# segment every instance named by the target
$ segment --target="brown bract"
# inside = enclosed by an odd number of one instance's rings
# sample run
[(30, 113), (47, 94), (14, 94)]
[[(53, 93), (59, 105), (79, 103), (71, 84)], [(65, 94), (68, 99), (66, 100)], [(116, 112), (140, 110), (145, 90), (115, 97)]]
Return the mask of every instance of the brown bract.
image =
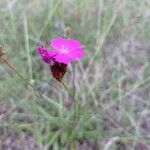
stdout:
[(63, 77), (67, 71), (67, 64), (56, 62), (54, 62), (53, 65), (50, 65), (51, 70), (52, 74), (53, 77), (60, 82), (62, 81)]

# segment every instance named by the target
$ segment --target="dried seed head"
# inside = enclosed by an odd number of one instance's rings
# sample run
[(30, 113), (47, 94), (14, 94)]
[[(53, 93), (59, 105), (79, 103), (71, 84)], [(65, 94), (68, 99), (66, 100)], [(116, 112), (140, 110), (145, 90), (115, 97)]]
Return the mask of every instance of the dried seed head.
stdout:
[(0, 46), (0, 58), (5, 54), (1, 45)]
[(69, 26), (65, 28), (64, 31), (64, 36), (65, 38), (69, 38), (71, 35), (71, 28)]

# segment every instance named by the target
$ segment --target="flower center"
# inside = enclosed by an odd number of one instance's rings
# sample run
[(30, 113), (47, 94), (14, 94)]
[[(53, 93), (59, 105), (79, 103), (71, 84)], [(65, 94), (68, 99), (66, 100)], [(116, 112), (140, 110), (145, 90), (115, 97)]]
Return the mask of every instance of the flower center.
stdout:
[(61, 48), (61, 53), (66, 54), (68, 54), (68, 48), (67, 47), (63, 45)]

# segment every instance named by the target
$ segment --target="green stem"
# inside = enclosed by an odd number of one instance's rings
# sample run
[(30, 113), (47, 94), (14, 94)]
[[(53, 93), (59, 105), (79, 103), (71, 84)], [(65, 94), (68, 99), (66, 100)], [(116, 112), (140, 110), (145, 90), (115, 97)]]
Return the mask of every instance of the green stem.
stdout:
[(73, 73), (73, 83), (72, 81), (73, 91), (74, 103), (75, 117), (76, 119), (77, 113), (77, 106), (78, 106), (76, 98), (76, 94), (75, 81), (75, 72), (76, 74), (75, 69), (75, 64), (72, 65)]
[[(23, 76), (14, 68), (16, 67), (14, 67), (5, 59), (1, 57), (0, 60), (1, 60), (14, 72), (26, 83), (33, 88), (34, 92), (39, 96), (45, 99), (49, 99), (48, 98), (46, 95), (39, 93), (39, 92), (35, 86), (33, 85)], [(30, 91), (30, 89), (26, 89), (29, 91)]]
[(25, 77), (24, 79), (24, 75), (23, 77), (11, 64), (6, 60), (7, 59), (1, 58), (4, 63), (12, 70), (26, 83), (33, 88), (34, 91), (40, 96), (44, 97), (43, 94), (40, 94), (34, 85), (32, 85)]
[(62, 80), (61, 83), (70, 95), (73, 97), (73, 95), (68, 88)]
[(71, 93), (69, 89), (63, 81), (61, 81), (61, 83), (66, 90), (72, 98), (74, 101), (74, 107), (75, 115), (75, 119), (76, 121), (77, 113), (76, 100), (74, 96), (75, 95)]
[(36, 90), (36, 88), (26, 79), (11, 65), (6, 59), (2, 58), (3, 62), (12, 70), (24, 81), (34, 89)]

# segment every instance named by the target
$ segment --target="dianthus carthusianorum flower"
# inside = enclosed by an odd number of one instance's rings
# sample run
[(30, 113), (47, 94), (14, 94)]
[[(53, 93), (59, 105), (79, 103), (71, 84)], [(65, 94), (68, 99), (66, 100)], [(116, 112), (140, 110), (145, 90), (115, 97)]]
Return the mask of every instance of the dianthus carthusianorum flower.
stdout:
[(82, 57), (84, 56), (84, 51), (81, 44), (78, 40), (72, 39), (71, 38), (65, 39), (61, 37), (56, 37), (50, 41), (50, 46), (53, 48), (50, 50), (48, 49), (42, 45), (41, 44), (38, 48), (38, 51), (44, 62), (50, 64), (52, 73), (54, 77), (58, 80), (61, 80), (63, 76), (66, 72), (67, 68), (67, 64), (73, 61), (78, 60)]
[(43, 60), (47, 63), (49, 63), (51, 59), (52, 59), (58, 62), (62, 63), (67, 64), (72, 61), (77, 60), (79, 60), (84, 54), (84, 50), (82, 48), (81, 43), (77, 40), (69, 38), (70, 39), (65, 39), (61, 37), (57, 37), (53, 39), (52, 39), (50, 43), (50, 46), (54, 49), (50, 50), (49, 50), (42, 45), (38, 48), (40, 54)]

